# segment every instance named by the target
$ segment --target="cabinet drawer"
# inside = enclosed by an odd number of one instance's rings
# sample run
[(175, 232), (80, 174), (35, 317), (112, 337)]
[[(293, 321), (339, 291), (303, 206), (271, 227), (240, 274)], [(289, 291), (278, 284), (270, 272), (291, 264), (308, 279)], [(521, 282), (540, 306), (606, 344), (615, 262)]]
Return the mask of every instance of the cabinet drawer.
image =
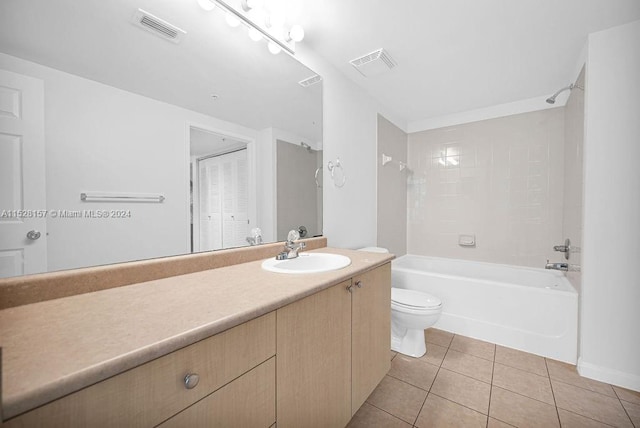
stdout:
[(267, 428), (274, 424), (276, 417), (275, 390), (275, 357), (270, 359), (178, 414), (159, 426), (159, 428), (177, 428), (188, 427), (192, 428), (217, 426), (221, 427), (248, 428)]
[[(93, 427), (134, 426), (144, 427), (157, 425), (269, 358), (275, 355), (275, 313), (270, 313), (132, 369), (7, 421), (5, 427), (39, 426), (58, 427), (89, 426)], [(199, 376), (199, 383), (190, 390), (185, 387), (185, 375), (195, 373)]]

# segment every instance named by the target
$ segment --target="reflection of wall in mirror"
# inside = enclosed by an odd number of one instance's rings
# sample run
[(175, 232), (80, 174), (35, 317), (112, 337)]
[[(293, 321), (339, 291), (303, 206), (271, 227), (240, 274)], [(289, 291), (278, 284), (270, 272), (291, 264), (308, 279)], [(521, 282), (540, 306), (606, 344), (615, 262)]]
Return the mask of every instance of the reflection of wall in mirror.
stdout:
[[(48, 220), (48, 271), (187, 253), (190, 249), (189, 222), (188, 148), (185, 144), (187, 123), (195, 123), (247, 136), (259, 142), (260, 133), (255, 130), (148, 98), (0, 53), (0, 68), (42, 79), (45, 87), (45, 128), (47, 207), (33, 207), (33, 209), (66, 210), (131, 209), (131, 217), (116, 219), (61, 218)], [(161, 193), (167, 198), (163, 203), (82, 203), (78, 195), (83, 191), (98, 191), (144, 193)]]
[(322, 190), (316, 185), (315, 172), (322, 164), (322, 150), (317, 150), (306, 148), (300, 144), (278, 139), (276, 144), (277, 174), (276, 186), (277, 212), (277, 240), (286, 240), (288, 231), (303, 226), (307, 229), (307, 238), (321, 234), (322, 208)]

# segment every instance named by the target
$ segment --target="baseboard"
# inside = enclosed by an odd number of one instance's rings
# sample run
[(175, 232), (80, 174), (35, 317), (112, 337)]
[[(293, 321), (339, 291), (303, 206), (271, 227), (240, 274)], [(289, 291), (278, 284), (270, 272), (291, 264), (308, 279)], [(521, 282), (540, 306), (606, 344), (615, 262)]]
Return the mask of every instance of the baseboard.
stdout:
[(639, 375), (627, 373), (612, 369), (595, 365), (584, 361), (579, 357), (577, 368), (580, 375), (592, 379), (629, 389), (636, 391), (640, 391), (640, 377)]

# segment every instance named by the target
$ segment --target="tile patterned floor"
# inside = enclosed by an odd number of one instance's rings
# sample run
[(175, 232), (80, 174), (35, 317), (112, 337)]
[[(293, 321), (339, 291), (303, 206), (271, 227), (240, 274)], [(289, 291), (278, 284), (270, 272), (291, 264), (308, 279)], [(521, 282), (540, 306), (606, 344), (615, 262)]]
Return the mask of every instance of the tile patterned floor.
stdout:
[(417, 359), (391, 352), (392, 363), (391, 370), (357, 413), (347, 427), (353, 428), (398, 427), (554, 427), (640, 427), (640, 393), (624, 389), (581, 377), (574, 366), (523, 352), (435, 329), (428, 329), (425, 334), (427, 341), (427, 355)]

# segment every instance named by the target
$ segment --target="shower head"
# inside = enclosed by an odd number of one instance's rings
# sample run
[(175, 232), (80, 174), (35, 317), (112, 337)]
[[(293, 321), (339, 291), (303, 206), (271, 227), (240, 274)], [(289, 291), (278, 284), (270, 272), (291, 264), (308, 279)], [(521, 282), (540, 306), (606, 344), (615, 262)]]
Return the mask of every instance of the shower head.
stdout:
[(302, 142), (299, 144), (309, 152), (311, 152), (312, 149), (310, 145), (309, 145), (304, 142)]
[(572, 90), (574, 87), (574, 83), (562, 88), (556, 92), (550, 97), (546, 99), (546, 102), (549, 104), (554, 104), (556, 100), (556, 97), (561, 93), (567, 90)]

